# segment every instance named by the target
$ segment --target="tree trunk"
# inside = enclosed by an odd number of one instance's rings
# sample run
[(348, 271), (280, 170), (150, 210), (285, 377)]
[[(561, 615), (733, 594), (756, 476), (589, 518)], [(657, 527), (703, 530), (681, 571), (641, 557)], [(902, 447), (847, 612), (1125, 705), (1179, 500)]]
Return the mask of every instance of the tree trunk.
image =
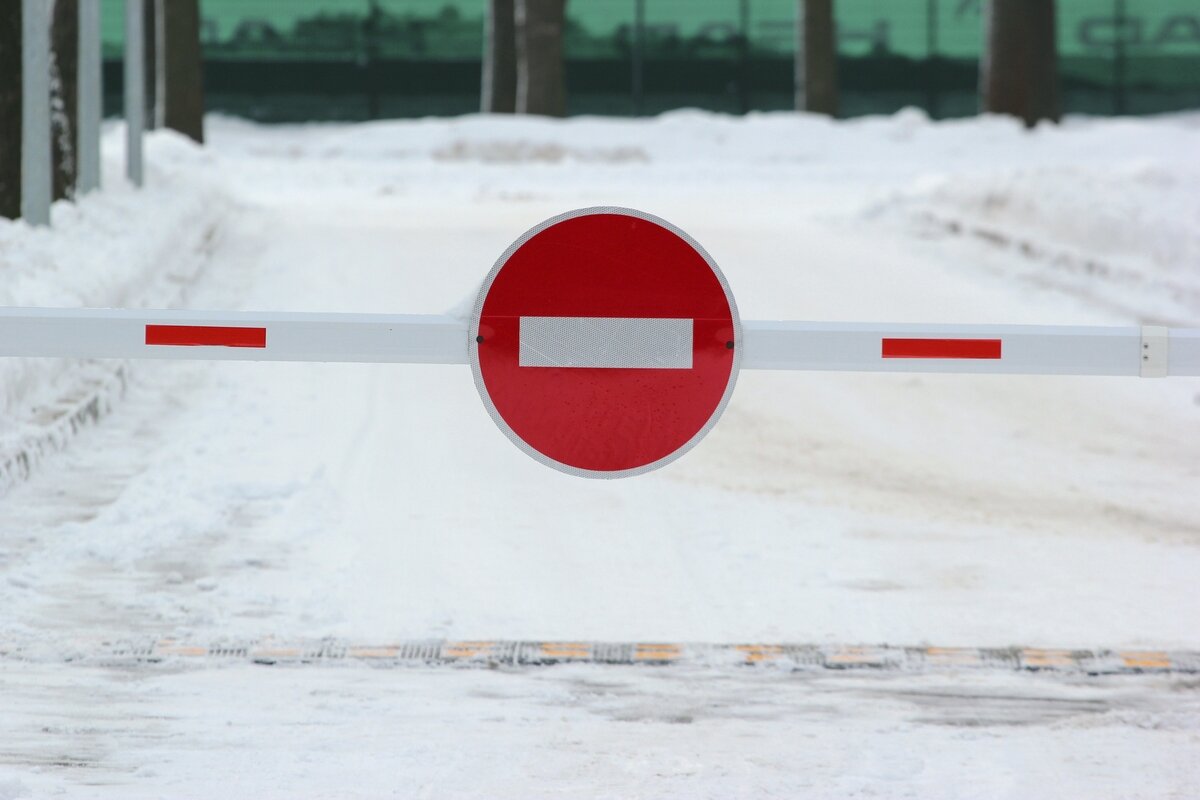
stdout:
[(482, 80), (481, 110), (486, 113), (513, 113), (516, 109), (516, 89), (517, 79), (514, 0), (488, 0)]
[(563, 52), (563, 40), (566, 0), (515, 0), (517, 75), (516, 112), (561, 117), (566, 114), (566, 99)]
[(204, 137), (203, 124), (204, 102), (200, 31), (199, 0), (170, 0), (165, 6), (165, 73), (164, 122), (166, 127), (180, 132), (202, 144)]
[(0, 217), (12, 219), (19, 218), (21, 211), (22, 110), (22, 0), (0, 0)]
[(837, 50), (836, 25), (834, 11), (834, 0), (803, 0), (804, 20), (804, 64), (806, 111), (836, 116), (838, 111)]
[(1056, 42), (1056, 12), (1054, 0), (989, 0), (986, 24), (986, 45), (981, 66), (981, 92), (984, 111), (1015, 115), (1031, 127), (1041, 120), (1059, 121), (1061, 114)]
[(79, 17), (78, 0), (55, 0), (51, 36), (51, 124), (53, 171), (52, 176), (52, 196), (54, 200), (74, 199), (78, 173), (77, 141), (78, 119), (78, 57)]
[(145, 104), (145, 131), (151, 131), (158, 127), (157, 107), (158, 101), (158, 41), (156, 0), (143, 0), (143, 31), (145, 70), (145, 88), (144, 92)]

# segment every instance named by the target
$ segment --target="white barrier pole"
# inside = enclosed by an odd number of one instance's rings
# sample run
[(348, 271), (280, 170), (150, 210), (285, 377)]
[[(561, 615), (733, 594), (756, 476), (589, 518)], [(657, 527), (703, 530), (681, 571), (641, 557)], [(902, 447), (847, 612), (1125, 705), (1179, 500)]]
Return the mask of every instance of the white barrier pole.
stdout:
[(127, 177), (137, 186), (142, 186), (144, 181), (143, 146), (143, 135), (145, 127), (145, 80), (144, 0), (125, 0), (124, 106), (124, 110), (127, 127)]
[(100, 135), (103, 99), (103, 68), (101, 46), (101, 0), (79, 0), (78, 76), (77, 81), (79, 95), (78, 104), (79, 129), (77, 146), (79, 162), (79, 190), (81, 194), (99, 189), (101, 181), (100, 156)]
[(1200, 329), (1172, 329), (1156, 326), (1103, 327), (1087, 326), (900, 324), (749, 321), (744, 323), (745, 345), (742, 368), (754, 369), (833, 371), (1133, 376), (1200, 375)]
[(50, 27), (49, 4), (44, 0), (22, 0), (22, 152), (21, 215), (28, 224), (38, 226), (49, 226), (52, 195), (52, 167), (49, 68), (50, 50)]
[[(469, 322), (447, 316), (351, 314), (0, 308), (0, 356), (52, 356), (114, 358), (468, 364)], [(744, 321), (743, 369), (931, 373), (1080, 375), (1145, 377), (1200, 376), (1200, 329), (1131, 326), (1125, 327), (843, 323)]]
[(431, 315), (388, 315), (316, 313), (270, 313), (132, 310), (81, 310), (0, 308), (0, 356), (23, 356), (280, 361), (415, 363), (467, 364), (467, 322), (450, 317)]

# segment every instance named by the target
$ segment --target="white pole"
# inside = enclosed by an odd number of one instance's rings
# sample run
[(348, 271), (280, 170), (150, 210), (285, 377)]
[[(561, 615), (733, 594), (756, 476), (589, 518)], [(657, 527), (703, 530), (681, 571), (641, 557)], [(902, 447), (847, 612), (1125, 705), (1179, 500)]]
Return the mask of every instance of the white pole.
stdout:
[(144, 26), (144, 0), (125, 0), (124, 110), (127, 127), (127, 177), (137, 186), (142, 186), (144, 181), (143, 148), (143, 136), (145, 125), (145, 77)]
[(102, 118), (103, 86), (101, 40), (101, 0), (79, 0), (78, 85), (79, 98), (78, 103), (79, 129), (77, 149), (79, 154), (79, 192), (84, 193), (98, 189), (101, 182), (100, 155), (100, 131)]
[(399, 363), (467, 364), (468, 322), (447, 316), (269, 312), (265, 313), (164, 310), (120, 310), (0, 308), (0, 357), (29, 355), (113, 358)]
[(744, 327), (743, 369), (981, 374), (1098, 375), (1155, 377), (1200, 374), (1200, 330), (1151, 326), (1104, 327), (1095, 326), (845, 323), (829, 323), (786, 321), (746, 321)]
[(795, 28), (794, 93), (795, 111), (800, 112), (807, 111), (806, 32), (806, 14), (807, 0), (795, 0), (796, 15)]
[[(0, 356), (467, 364), (469, 321), (445, 316), (312, 313), (0, 308)], [(980, 374), (1103, 375), (1137, 377), (1200, 376), (1200, 329), (1133, 326), (1128, 327), (937, 324), (830, 323), (793, 321), (747, 321), (743, 323), (743, 369)]]
[(45, 0), (22, 0), (22, 169), (21, 214), (28, 224), (39, 226), (49, 225), (52, 194), (51, 108), (49, 63), (50, 55), (50, 4)]

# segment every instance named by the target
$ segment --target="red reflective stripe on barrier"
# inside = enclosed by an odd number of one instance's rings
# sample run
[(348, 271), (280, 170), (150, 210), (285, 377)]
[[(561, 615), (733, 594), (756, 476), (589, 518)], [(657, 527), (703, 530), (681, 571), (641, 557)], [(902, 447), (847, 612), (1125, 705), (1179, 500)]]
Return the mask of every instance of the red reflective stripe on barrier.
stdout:
[(145, 333), (145, 345), (182, 346), (215, 346), (253, 348), (266, 348), (266, 328), (210, 326), (159, 325), (147, 325)]
[(882, 358), (954, 359), (1001, 359), (1002, 339), (973, 339), (883, 338), (882, 343)]

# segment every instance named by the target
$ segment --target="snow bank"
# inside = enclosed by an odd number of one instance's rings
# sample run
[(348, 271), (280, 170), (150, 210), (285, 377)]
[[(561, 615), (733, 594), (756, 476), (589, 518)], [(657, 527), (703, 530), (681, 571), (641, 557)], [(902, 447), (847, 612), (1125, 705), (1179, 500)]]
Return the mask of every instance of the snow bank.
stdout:
[(20, 798), (31, 797), (29, 788), (19, 780), (15, 778), (6, 778), (0, 777), (0, 800), (17, 800)]
[(209, 125), (223, 153), (273, 158), (383, 161), (426, 161), (504, 165), (525, 163), (614, 165), (636, 169), (640, 164), (682, 162), (737, 166), (768, 163), (857, 166), (875, 170), (920, 172), (931, 168), (974, 166), (985, 170), (992, 162), (1036, 164), (1087, 161), (1106, 163), (1128, 160), (1131, 152), (1144, 153), (1149, 142), (1173, 163), (1195, 161), (1200, 113), (1122, 120), (1078, 118), (1028, 131), (1018, 122), (1002, 115), (933, 122), (917, 109), (906, 109), (896, 114), (835, 121), (820, 115), (785, 112), (752, 113), (743, 118), (695, 110), (674, 111), (649, 119), (578, 117), (560, 120), (533, 117), (479, 115), (359, 124), (314, 123), (263, 127), (228, 117), (210, 116)]
[(1163, 159), (1109, 165), (995, 169), (975, 176), (934, 176), (921, 181), (896, 204), (899, 209), (947, 233), (974, 237), (1016, 252), (1026, 260), (1026, 276), (1075, 294), (1087, 294), (1141, 322), (1186, 326), (1196, 324), (1200, 310), (1200, 205), (1200, 171), (1194, 163)]
[[(105, 189), (74, 204), (61, 201), (53, 207), (51, 228), (35, 229), (19, 221), (0, 220), (0, 306), (77, 307), (169, 307), (179, 303), (187, 285), (203, 267), (219, 220), (230, 206), (210, 171), (211, 156), (174, 132), (159, 132), (147, 139), (148, 186), (138, 191), (122, 179), (122, 130), (114, 126), (105, 137)], [(102, 413), (124, 385), (128, 365), (60, 359), (0, 358), (0, 486), (27, 472), (43, 450), (59, 447), (80, 425)]]
[[(887, 219), (921, 238), (941, 237), (943, 251), (968, 238), (962, 269), (1051, 288), (1105, 314), (1091, 322), (1195, 325), (1200, 319), (1200, 193), (1200, 113), (1118, 120), (1078, 118), (1028, 131), (1012, 118), (993, 116), (934, 122), (916, 108), (894, 114), (837, 122), (815, 114), (759, 113), (740, 118), (686, 109), (640, 120), (580, 117), (562, 120), (486, 115), (353, 125), (316, 124), (264, 127), (226, 118), (210, 119), (212, 139), (222, 154), (258, 176), (258, 199), (275, 203), (266, 181), (290, 183), (293, 164), (321, 172), (326, 192), (341, 192), (338, 202), (357, 202), (365, 195), (423, 200), (428, 218), (452, 220), (461, 205), (498, 201), (506, 208), (537, 205), (557, 212), (574, 205), (623, 204), (654, 209), (684, 226), (707, 226), (709, 247), (720, 245), (722, 230), (772, 229), (804, 214), (809, 201), (820, 196), (828, 229), (849, 223), (866, 232)], [(827, 314), (833, 308), (791, 308), (774, 301), (763, 315)], [(722, 197), (686, 205), (680, 195), (704, 198), (724, 186)], [(975, 247), (993, 245), (994, 259), (981, 260)], [(857, 308), (838, 313), (873, 314), (873, 309)], [(440, 203), (448, 207), (440, 218), (432, 209)], [(917, 315), (940, 311), (913, 307)], [(312, 190), (297, 183), (292, 193)]]

